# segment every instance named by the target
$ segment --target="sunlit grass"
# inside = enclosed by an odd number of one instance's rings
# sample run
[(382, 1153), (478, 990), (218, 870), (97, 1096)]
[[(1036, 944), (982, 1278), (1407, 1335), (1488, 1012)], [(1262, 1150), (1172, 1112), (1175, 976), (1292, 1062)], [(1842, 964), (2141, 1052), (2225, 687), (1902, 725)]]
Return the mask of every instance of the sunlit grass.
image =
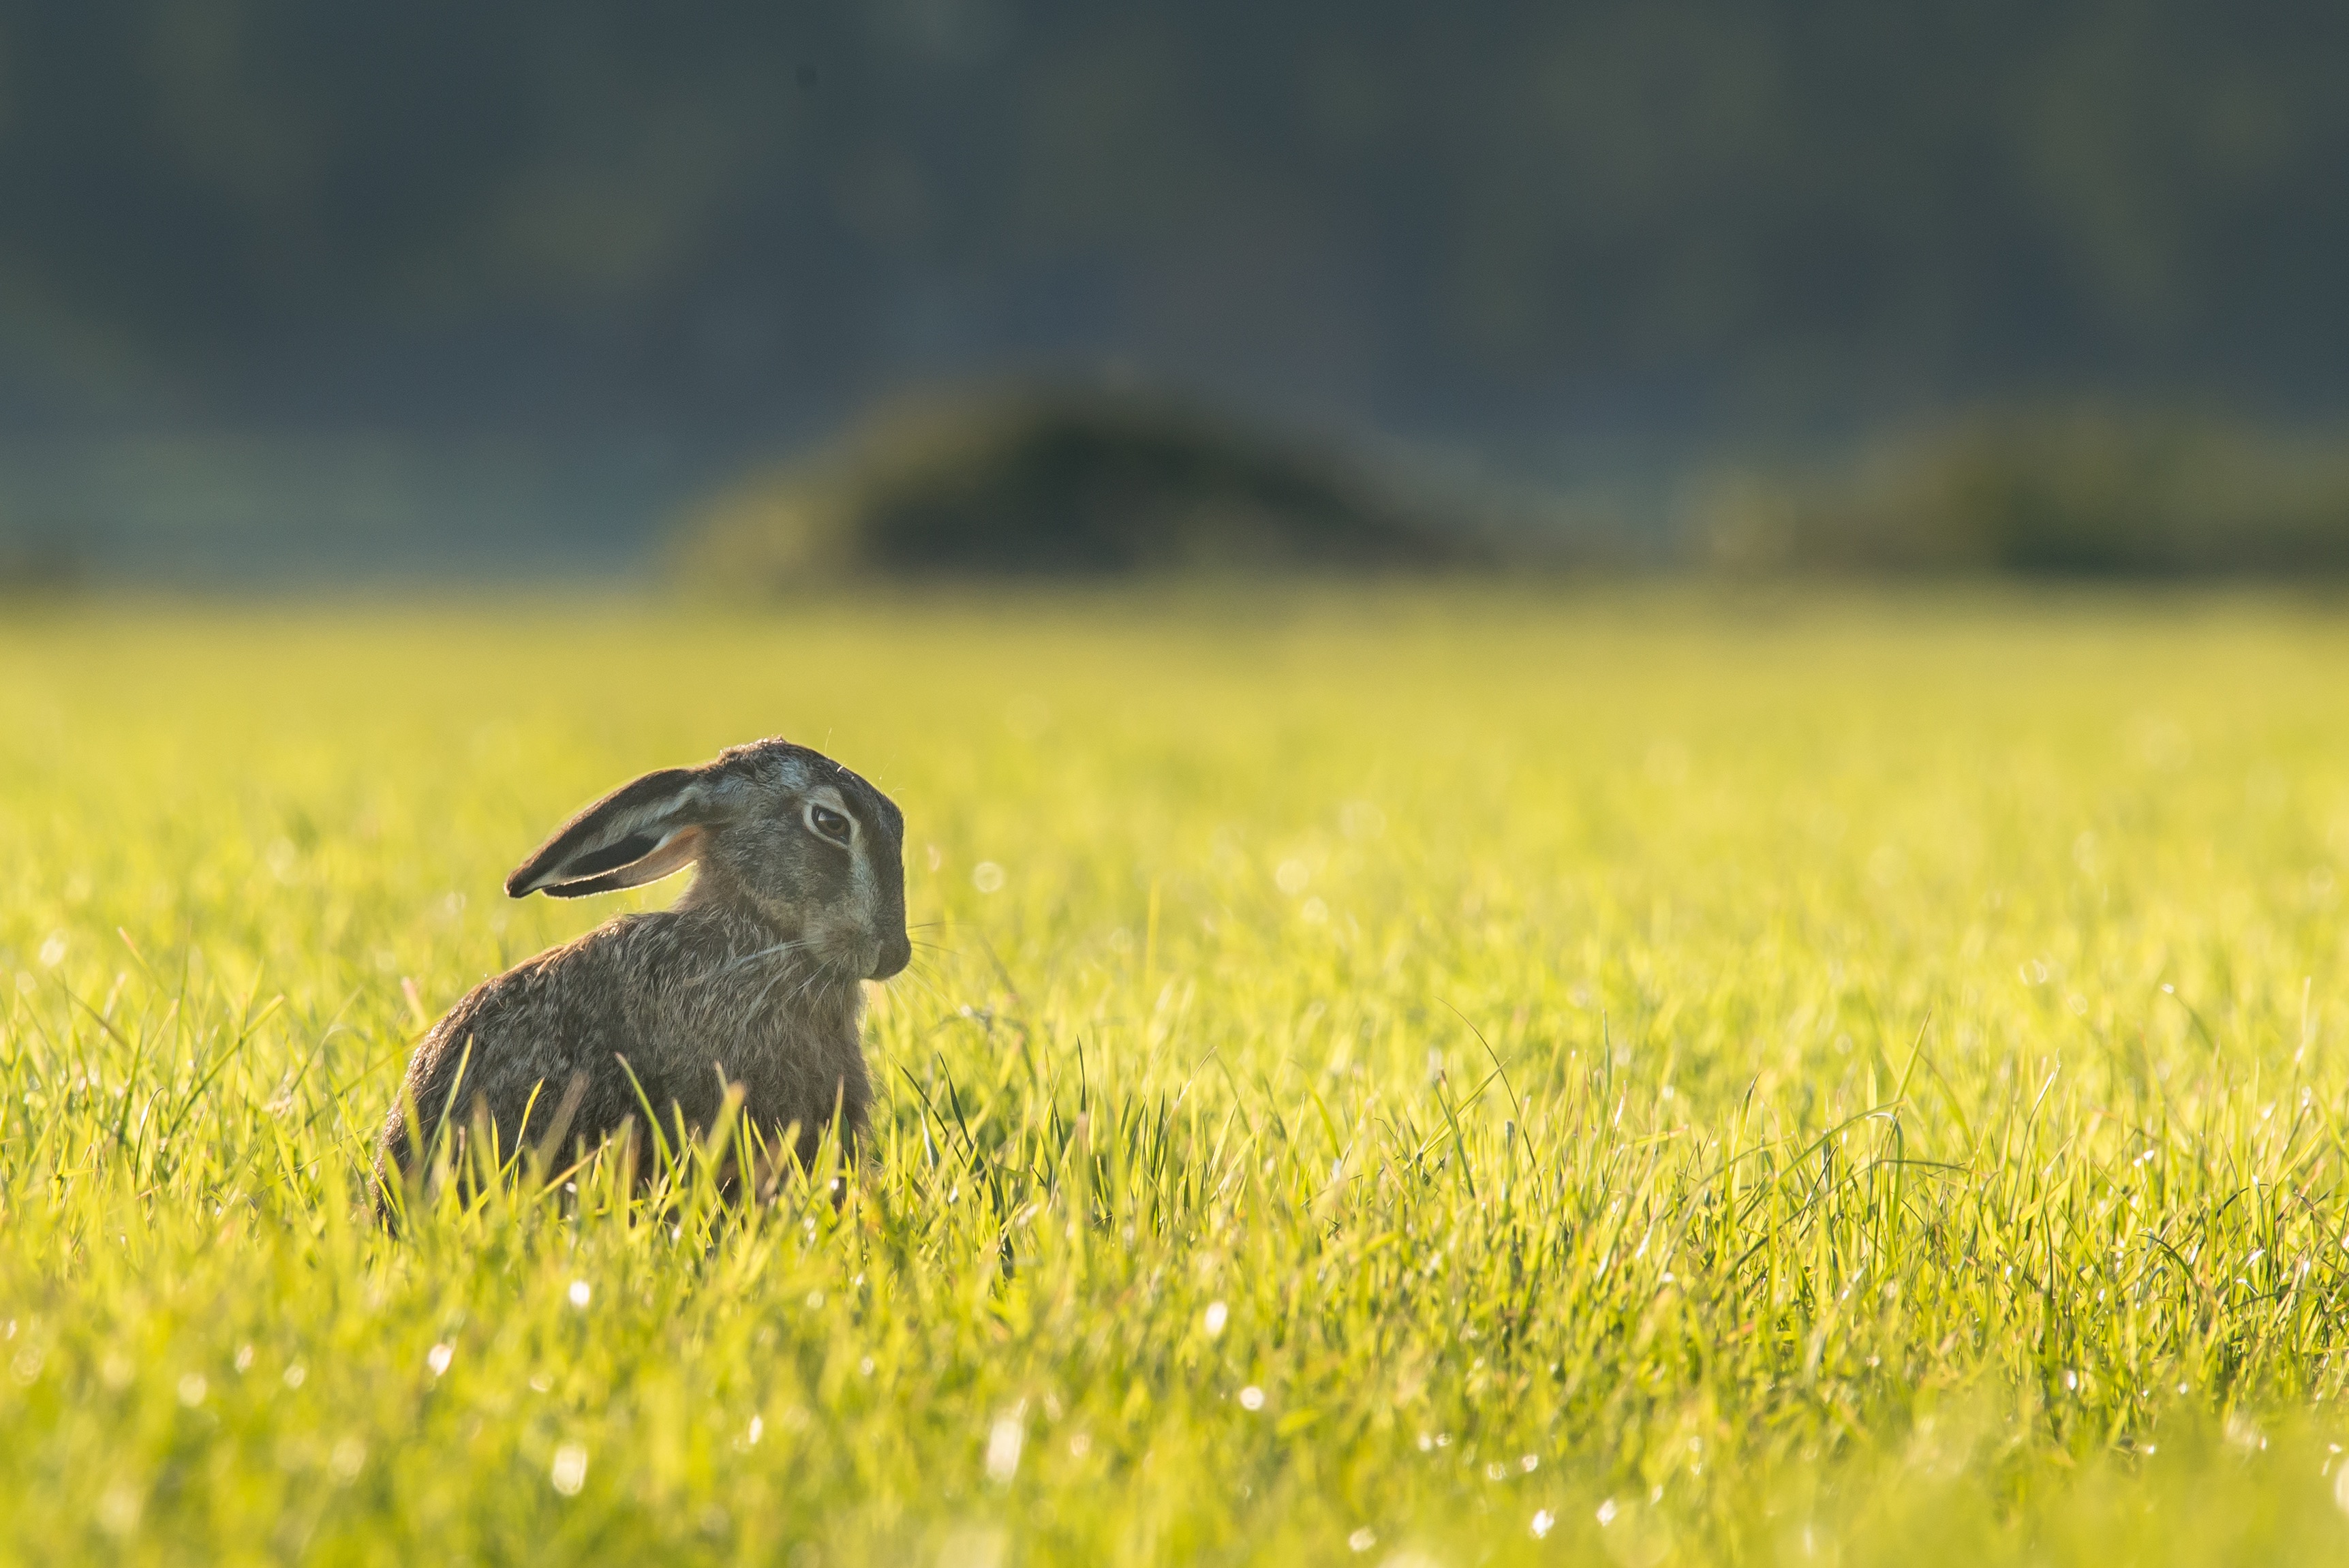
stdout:
[[(1722, 600), (1629, 592), (879, 604), (712, 624), (657, 610), (207, 612), (128, 606), (0, 632), (0, 1544), (14, 1561), (894, 1563), (2188, 1562), (2349, 1560), (2339, 1466), (2349, 1130), (2349, 620), (2261, 601)], [(631, 1203), (608, 1166), (548, 1191), (442, 1192), (393, 1240), (371, 1221), (367, 1147), (418, 1031), (481, 976), (617, 909), (505, 903), (502, 875), (573, 807), (630, 775), (775, 731), (834, 752), (905, 808), (918, 965), (875, 999), (876, 1149), (843, 1205), (801, 1187), (748, 1212), (718, 1204), (690, 1162), (657, 1202)]]

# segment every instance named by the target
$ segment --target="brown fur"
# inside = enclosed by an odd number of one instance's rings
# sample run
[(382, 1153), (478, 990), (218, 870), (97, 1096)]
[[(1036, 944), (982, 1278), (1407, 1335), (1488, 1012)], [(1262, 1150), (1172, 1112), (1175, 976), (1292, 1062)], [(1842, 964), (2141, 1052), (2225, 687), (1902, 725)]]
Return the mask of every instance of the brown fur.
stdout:
[[(377, 1177), (387, 1184), (412, 1172), (418, 1149), (430, 1150), (445, 1117), (469, 1127), (485, 1117), (504, 1152), (552, 1140), (572, 1151), (641, 1129), (646, 1104), (673, 1139), (678, 1117), (695, 1136), (710, 1127), (730, 1084), (740, 1086), (742, 1112), (773, 1148), (796, 1126), (795, 1152), (808, 1164), (838, 1110), (842, 1145), (851, 1149), (865, 1129), (870, 1089), (860, 1038), (864, 981), (896, 974), (910, 955), (904, 917), (901, 813), (859, 776), (808, 748), (772, 739), (730, 749), (705, 767), (649, 774), (585, 809), (512, 875), (508, 892), (564, 896), (635, 885), (696, 862), (696, 882), (669, 911), (623, 916), (477, 985), (419, 1043), (380, 1137)], [(842, 844), (819, 829), (851, 820), (854, 843)]]

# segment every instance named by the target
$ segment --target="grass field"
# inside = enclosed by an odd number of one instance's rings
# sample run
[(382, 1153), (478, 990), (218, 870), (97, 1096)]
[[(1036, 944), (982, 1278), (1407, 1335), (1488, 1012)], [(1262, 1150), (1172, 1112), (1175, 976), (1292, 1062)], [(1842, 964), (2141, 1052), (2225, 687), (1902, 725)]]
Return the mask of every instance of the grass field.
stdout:
[[(1620, 591), (867, 605), (704, 626), (657, 608), (236, 610), (119, 605), (0, 631), (0, 1558), (28, 1563), (1269, 1563), (2349, 1562), (2349, 616), (2261, 600), (1747, 597)], [(571, 1205), (528, 1193), (441, 1204), (392, 1241), (366, 1212), (366, 1148), (419, 1029), (483, 975), (672, 884), (589, 907), (503, 901), (502, 874), (577, 804), (635, 773), (774, 731), (830, 749), (902, 803), (921, 964), (874, 1000), (877, 1150), (849, 1198), (726, 1212), (699, 1186), (634, 1210), (592, 1171)]]

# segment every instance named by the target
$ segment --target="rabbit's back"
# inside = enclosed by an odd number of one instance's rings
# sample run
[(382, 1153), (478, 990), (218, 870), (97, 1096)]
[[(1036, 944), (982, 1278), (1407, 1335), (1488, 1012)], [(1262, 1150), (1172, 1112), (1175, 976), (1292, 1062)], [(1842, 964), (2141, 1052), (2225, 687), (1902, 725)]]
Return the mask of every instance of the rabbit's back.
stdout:
[[(549, 950), (476, 985), (429, 1030), (410, 1058), (400, 1096), (388, 1111), (378, 1150), (379, 1174), (407, 1170), (416, 1148), (430, 1148), (445, 1119), (457, 1132), (485, 1116), (504, 1150), (555, 1134), (594, 1136), (617, 1129), (636, 1107), (623, 1060), (644, 1055), (617, 1004), (616, 947), (626, 940), (627, 923), (615, 922), (565, 945)], [(556, 1129), (553, 1118), (570, 1099), (569, 1130)]]
[(680, 1117), (688, 1134), (699, 1135), (716, 1117), (728, 1084), (742, 1086), (742, 1110), (771, 1140), (795, 1123), (802, 1159), (811, 1159), (837, 1107), (845, 1141), (863, 1132), (869, 1091), (857, 1030), (862, 991), (802, 970), (761, 932), (729, 930), (723, 919), (672, 912), (626, 916), (483, 982), (450, 1011), (419, 1045), (383, 1133), (379, 1171), (407, 1171), (414, 1150), (409, 1107), (429, 1149), (444, 1118), (463, 1130), (485, 1115), (503, 1151), (556, 1138), (565, 1149), (594, 1146), (652, 1109), (671, 1138)]

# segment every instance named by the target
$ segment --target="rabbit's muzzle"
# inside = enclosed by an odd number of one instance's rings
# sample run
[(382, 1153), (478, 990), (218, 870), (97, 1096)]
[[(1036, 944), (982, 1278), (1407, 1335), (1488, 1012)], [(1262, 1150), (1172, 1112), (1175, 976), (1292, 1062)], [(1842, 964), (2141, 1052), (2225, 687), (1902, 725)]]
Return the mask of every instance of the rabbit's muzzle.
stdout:
[(858, 921), (843, 921), (808, 930), (805, 937), (791, 944), (803, 950), (818, 967), (837, 980), (885, 980), (905, 969), (911, 959), (911, 944), (902, 919), (895, 923), (871, 923)]

